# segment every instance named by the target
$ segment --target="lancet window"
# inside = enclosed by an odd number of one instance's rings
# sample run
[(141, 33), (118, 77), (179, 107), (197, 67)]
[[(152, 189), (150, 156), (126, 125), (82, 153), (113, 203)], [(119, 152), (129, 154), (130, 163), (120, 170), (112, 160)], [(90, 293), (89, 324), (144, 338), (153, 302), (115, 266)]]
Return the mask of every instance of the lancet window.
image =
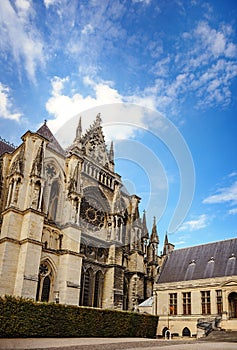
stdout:
[(50, 296), (51, 292), (53, 275), (51, 267), (47, 262), (42, 262), (39, 268), (38, 283), (37, 288), (36, 301), (48, 302), (50, 300)]
[(103, 275), (101, 271), (100, 270), (95, 273), (94, 274), (93, 270), (90, 268), (85, 271), (82, 271), (81, 279), (80, 304), (82, 306), (86, 306), (101, 307), (102, 305), (103, 282)]

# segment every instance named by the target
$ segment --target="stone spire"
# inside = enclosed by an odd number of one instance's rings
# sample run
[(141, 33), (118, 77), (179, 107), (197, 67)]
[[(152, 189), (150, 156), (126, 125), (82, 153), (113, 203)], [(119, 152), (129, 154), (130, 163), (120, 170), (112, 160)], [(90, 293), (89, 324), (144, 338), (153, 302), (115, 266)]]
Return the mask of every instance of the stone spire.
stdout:
[(168, 245), (169, 241), (168, 243), (168, 238), (167, 231), (166, 231), (164, 243), (164, 246)]
[(113, 163), (114, 163), (114, 152), (113, 141), (111, 141), (110, 149), (109, 154), (109, 161)]
[(153, 227), (152, 229), (152, 233), (150, 238), (150, 242), (153, 243), (157, 243), (157, 244), (159, 243), (159, 239), (156, 226), (156, 217), (154, 217)]
[(96, 117), (95, 124), (97, 127), (101, 126), (102, 119), (101, 118), (101, 113), (98, 113)]
[(76, 131), (76, 136), (74, 140), (74, 144), (78, 146), (81, 144), (82, 128), (81, 115), (78, 122), (78, 125)]
[(147, 238), (148, 240), (149, 236), (148, 229), (147, 230), (146, 216), (146, 212), (144, 209), (143, 214), (142, 226), (143, 228), (143, 238)]

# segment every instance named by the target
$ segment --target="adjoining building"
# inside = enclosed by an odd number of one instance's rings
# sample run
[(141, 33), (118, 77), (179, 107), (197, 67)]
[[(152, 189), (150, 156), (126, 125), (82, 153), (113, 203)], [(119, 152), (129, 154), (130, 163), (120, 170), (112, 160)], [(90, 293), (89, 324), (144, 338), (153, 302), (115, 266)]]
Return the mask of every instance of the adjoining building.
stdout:
[(27, 131), (22, 137), (22, 142), (17, 149), (1, 138), (0, 143), (0, 210), (1, 214), (0, 229), (0, 296), (5, 294), (30, 298), (40, 301), (55, 301), (61, 303), (96, 307), (126, 309), (133, 310), (141, 302), (152, 295), (154, 281), (157, 276), (158, 257), (157, 252), (159, 241), (155, 219), (151, 236), (148, 232), (145, 213), (140, 219), (139, 208), (140, 199), (136, 194), (130, 195), (123, 185), (121, 177), (114, 170), (114, 157), (113, 142), (107, 151), (99, 113), (94, 122), (84, 134), (80, 118), (73, 143), (66, 151), (61, 147), (45, 122), (37, 132)]
[(165, 336), (167, 329), (172, 334), (179, 336), (201, 336), (208, 333), (212, 329), (216, 327), (226, 330), (237, 330), (237, 239), (232, 239), (180, 249), (170, 251), (166, 258), (157, 282), (154, 287), (153, 304), (153, 313), (159, 315), (158, 330), (158, 336)]

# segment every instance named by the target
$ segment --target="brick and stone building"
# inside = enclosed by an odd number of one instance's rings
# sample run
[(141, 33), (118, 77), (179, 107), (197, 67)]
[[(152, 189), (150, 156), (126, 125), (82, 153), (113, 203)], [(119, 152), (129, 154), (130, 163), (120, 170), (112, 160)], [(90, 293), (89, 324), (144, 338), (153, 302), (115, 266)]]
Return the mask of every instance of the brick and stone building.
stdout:
[[(227, 330), (237, 330), (237, 238), (175, 250), (173, 249), (168, 249), (160, 275), (154, 287), (153, 304), (153, 309), (152, 313), (159, 315), (158, 330), (158, 336), (165, 336), (167, 331), (177, 336), (202, 336), (215, 328)], [(166, 248), (171, 247), (166, 236)]]
[(22, 143), (16, 148), (1, 139), (0, 144), (0, 210), (1, 214), (0, 229), (0, 295), (12, 295), (25, 297), (40, 301), (54, 301), (67, 304), (107, 308), (135, 309), (139, 303), (152, 295), (154, 280), (157, 275), (158, 258), (157, 253), (159, 240), (155, 220), (150, 237), (147, 229), (145, 213), (140, 219), (139, 208), (140, 199), (136, 194), (130, 195), (124, 187), (121, 178), (114, 170), (114, 159), (113, 142), (108, 151), (104, 139), (100, 116), (99, 114), (87, 132), (83, 133), (80, 118), (73, 144), (64, 151), (45, 123), (35, 132), (27, 131), (22, 137)]

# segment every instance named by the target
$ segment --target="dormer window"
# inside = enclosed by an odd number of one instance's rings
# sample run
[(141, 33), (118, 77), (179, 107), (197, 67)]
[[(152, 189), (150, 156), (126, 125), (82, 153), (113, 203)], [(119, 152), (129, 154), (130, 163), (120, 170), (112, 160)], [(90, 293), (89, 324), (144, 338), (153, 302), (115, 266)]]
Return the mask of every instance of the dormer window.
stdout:
[(189, 264), (190, 265), (196, 264), (196, 260), (194, 259), (192, 259)]

